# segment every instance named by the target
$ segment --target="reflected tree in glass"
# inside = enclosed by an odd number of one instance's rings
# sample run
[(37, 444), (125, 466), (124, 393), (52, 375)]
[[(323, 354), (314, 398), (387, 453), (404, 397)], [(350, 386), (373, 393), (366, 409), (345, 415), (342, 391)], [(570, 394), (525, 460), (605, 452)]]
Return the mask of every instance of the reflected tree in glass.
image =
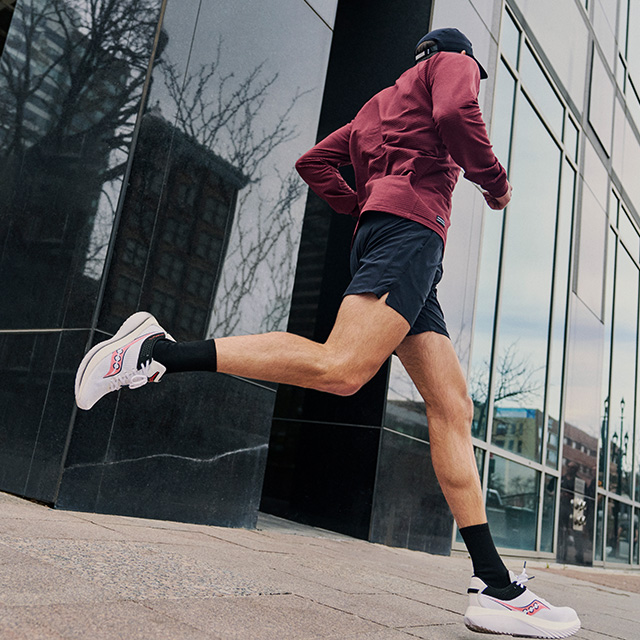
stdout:
[[(90, 285), (86, 278), (80, 284), (69, 282), (80, 270), (90, 279), (101, 275), (115, 209), (142, 94), (159, 12), (159, 0), (22, 0), (17, 5), (0, 67), (0, 176), (6, 199), (0, 227), (0, 243), (4, 246), (1, 281), (15, 285), (18, 303), (24, 315), (43, 315), (44, 326), (59, 323), (66, 310), (60, 308), (60, 300), (66, 300), (73, 284), (81, 290)], [(24, 256), (36, 256), (28, 269), (23, 268)], [(19, 291), (39, 292), (26, 301)], [(78, 314), (78, 304), (69, 307)]]
[(259, 292), (267, 307), (261, 320), (263, 330), (283, 329), (288, 317), (291, 285), (290, 277), (293, 272), (300, 225), (294, 220), (294, 206), (306, 195), (306, 189), (292, 167), (286, 174), (272, 173), (274, 167), (268, 162), (280, 147), (297, 136), (297, 130), (290, 119), (297, 103), (307, 92), (298, 90), (286, 99), (280, 96), (278, 102), (286, 105), (269, 128), (262, 125), (260, 117), (277, 87), (279, 73), (267, 74), (265, 62), (259, 63), (243, 77), (237, 77), (234, 72), (223, 72), (222, 55), (224, 43), (220, 37), (212, 61), (197, 67), (183, 78), (175, 65), (166, 59), (160, 61), (166, 87), (176, 113), (176, 126), (202, 146), (213, 151), (246, 177), (247, 185), (239, 192), (232, 229), (226, 231), (232, 235), (224, 261), (233, 265), (233, 269), (223, 268), (217, 283), (215, 313), (210, 329), (211, 335), (229, 335), (236, 331), (246, 312), (242, 305), (256, 295), (258, 279), (264, 289), (265, 280), (260, 274), (266, 269), (270, 273), (268, 291)]
[(497, 546), (522, 549), (534, 549), (536, 542), (536, 527), (539, 498), (540, 473), (534, 470), (490, 453), (489, 462), (489, 479), (486, 502), (487, 517)]
[[(494, 404), (506, 400), (519, 406), (523, 406), (530, 398), (535, 397), (541, 390), (542, 384), (538, 375), (540, 371), (531, 364), (529, 359), (518, 352), (518, 342), (516, 341), (507, 346), (500, 355), (496, 366), (494, 392)], [(484, 424), (488, 408), (487, 395), (489, 384), (490, 365), (487, 359), (481, 365), (474, 368), (469, 377), (469, 392), (475, 406), (474, 424)]]

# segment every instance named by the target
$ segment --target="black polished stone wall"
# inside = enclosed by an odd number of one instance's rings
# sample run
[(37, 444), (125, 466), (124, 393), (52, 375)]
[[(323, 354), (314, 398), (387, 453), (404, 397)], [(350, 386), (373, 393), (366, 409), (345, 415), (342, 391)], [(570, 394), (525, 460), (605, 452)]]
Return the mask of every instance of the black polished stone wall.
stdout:
[[(0, 297), (0, 373), (2, 384), (0, 395), (0, 486), (5, 490), (47, 502), (55, 502), (62, 468), (76, 413), (73, 397), (74, 373), (93, 332), (108, 244), (126, 171), (162, 4), (160, 0), (114, 3), (88, 3), (77, 12), (69, 1), (17, 3), (0, 63)], [(121, 51), (118, 60), (111, 58), (113, 49)]]
[[(370, 383), (353, 396), (347, 398), (281, 385), (278, 390), (261, 509), (284, 517), (384, 543), (442, 553), (451, 551), (452, 518), (436, 482), (430, 461), (428, 440), (419, 441), (384, 428), (389, 364), (385, 365)], [(361, 1), (339, 2), (318, 134), (319, 140), (349, 121), (369, 97), (389, 85), (413, 63), (413, 47), (429, 28), (432, 3), (407, 0), (394, 3)], [(349, 217), (334, 213), (322, 200), (310, 193), (307, 201), (288, 330), (321, 342), (328, 336), (350, 277), (348, 259), (354, 223)], [(421, 427), (421, 437), (426, 433), (426, 424)]]
[[(140, 389), (106, 396), (89, 412), (76, 410), (72, 390), (76, 368), (87, 348), (113, 334), (126, 317), (137, 310), (150, 310), (179, 341), (282, 327), (287, 314), (304, 204), (303, 184), (293, 178), (293, 163), (314, 140), (331, 38), (332, 3), (273, 1), (267, 16), (259, 1), (147, 0), (109, 4), (113, 14), (99, 14), (106, 3), (78, 3), (56, 0), (53, 12), (36, 2), (34, 14), (16, 12), (0, 69), (0, 198), (0, 284), (4, 299), (14, 303), (0, 308), (0, 488), (64, 508), (235, 526), (255, 526), (260, 497), (275, 395), (274, 387), (219, 374), (175, 374)], [(19, 78), (30, 97), (7, 90)], [(74, 55), (64, 46), (67, 32), (75, 41)], [(31, 68), (20, 69), (19, 60), (32, 59)], [(91, 28), (102, 19), (107, 31)]]
[(65, 465), (57, 506), (69, 509), (230, 526), (255, 527), (267, 447), (267, 438), (275, 393), (270, 389), (228, 376), (203, 373), (191, 374), (183, 373), (166, 377), (160, 385), (148, 385), (134, 392), (125, 391), (100, 400), (100, 411), (79, 412), (74, 427), (73, 437)]
[[(253, 321), (261, 331), (279, 328), (271, 306), (270, 267), (279, 276), (287, 306), (287, 263), (300, 235), (294, 209), (302, 209), (302, 189), (285, 178), (310, 135), (302, 130), (310, 119), (315, 125), (321, 95), (316, 84), (324, 77), (331, 30), (306, 3), (275, 2), (268, 17), (256, 22), (259, 2), (248, 0), (231, 8), (226, 2), (168, 2), (147, 98), (107, 276), (98, 324), (103, 333), (113, 333), (126, 316), (136, 309), (149, 309), (178, 341), (245, 332)], [(274, 387), (225, 375), (204, 373), (167, 375), (160, 385), (102, 400), (100, 413), (78, 415), (65, 466), (58, 504), (63, 507), (232, 526), (256, 526), (275, 397)], [(304, 40), (309, 56), (298, 62), (287, 49)], [(294, 247), (278, 244), (284, 236)]]

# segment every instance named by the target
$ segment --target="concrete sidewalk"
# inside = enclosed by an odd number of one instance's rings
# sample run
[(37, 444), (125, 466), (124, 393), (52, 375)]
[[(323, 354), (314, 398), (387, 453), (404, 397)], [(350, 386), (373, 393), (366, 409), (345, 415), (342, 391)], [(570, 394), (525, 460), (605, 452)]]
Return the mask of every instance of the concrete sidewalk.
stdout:
[[(215, 639), (274, 640), (336, 639), (347, 640), (407, 640), (411, 638), (468, 640), (494, 637), (470, 633), (462, 622), (471, 562), (465, 557), (443, 557), (376, 545), (265, 516), (253, 531), (92, 514), (57, 511), (0, 492), (0, 636), (1, 640), (88, 639), (158, 640)], [(536, 577), (533, 591), (554, 602), (570, 605), (578, 610), (584, 626), (574, 639), (640, 639), (640, 575), (622, 572), (552, 568), (531, 561), (527, 567)]]

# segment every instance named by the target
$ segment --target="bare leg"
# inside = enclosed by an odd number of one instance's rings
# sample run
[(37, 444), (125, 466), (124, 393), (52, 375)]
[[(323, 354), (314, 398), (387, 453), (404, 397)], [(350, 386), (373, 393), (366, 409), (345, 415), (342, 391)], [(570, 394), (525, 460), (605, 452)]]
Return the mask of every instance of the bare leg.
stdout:
[(471, 437), (471, 426), (473, 407), (469, 397), (463, 372), (450, 340), (445, 336), (431, 332), (406, 337), (396, 351), (406, 369), (425, 401), (428, 421), (432, 461), (438, 480), (455, 519), (460, 528), (487, 522), (482, 496), (481, 486), (476, 464)]
[(229, 337), (216, 339), (217, 371), (251, 378), (295, 385), (343, 395), (351, 395), (373, 376), (407, 334), (410, 326), (403, 317), (385, 303), (385, 296), (379, 300), (374, 294), (347, 295), (342, 303), (333, 329), (326, 343), (321, 344), (290, 333), (278, 332), (255, 335)]

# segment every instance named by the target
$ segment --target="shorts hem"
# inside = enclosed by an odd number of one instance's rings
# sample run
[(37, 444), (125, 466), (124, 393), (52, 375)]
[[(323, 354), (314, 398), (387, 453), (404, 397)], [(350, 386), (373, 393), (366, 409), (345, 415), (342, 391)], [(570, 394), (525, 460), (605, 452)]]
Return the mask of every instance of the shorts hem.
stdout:
[[(367, 293), (372, 293), (380, 300), (385, 294), (389, 294), (385, 301), (386, 305), (395, 311), (406, 320), (411, 328), (412, 322), (399, 308), (389, 302), (392, 294), (392, 291), (386, 287), (381, 289), (380, 287), (376, 288), (367, 287), (363, 289), (359, 288), (353, 288), (356, 290), (351, 290), (347, 289), (343, 295), (343, 298), (349, 295), (359, 295)], [(413, 321), (415, 323), (415, 317)]]

